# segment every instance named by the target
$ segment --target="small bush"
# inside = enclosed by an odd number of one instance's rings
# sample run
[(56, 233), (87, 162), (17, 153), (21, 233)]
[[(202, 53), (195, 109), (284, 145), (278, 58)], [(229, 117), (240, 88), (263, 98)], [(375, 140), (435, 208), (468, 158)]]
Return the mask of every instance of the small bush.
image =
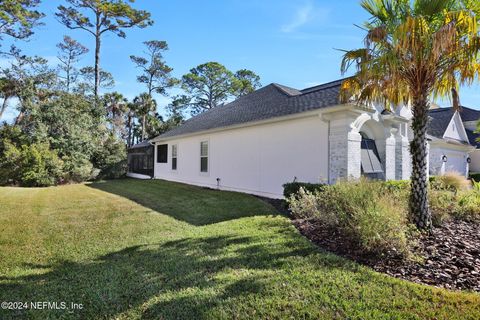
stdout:
[(458, 200), (459, 209), (457, 213), (457, 218), (470, 221), (471, 220), (480, 220), (480, 182), (475, 182), (474, 180), (472, 189), (459, 195), (459, 202)]
[(407, 221), (407, 209), (406, 202), (398, 203), (390, 193), (384, 191), (384, 183), (361, 179), (359, 182), (340, 182), (335, 185), (323, 187), (322, 192), (312, 193), (301, 189), (297, 195), (289, 198), (290, 209), (293, 215), (298, 218), (311, 218), (319, 220), (324, 225), (337, 231), (347, 241), (365, 253), (379, 255), (392, 251), (404, 256), (408, 254), (407, 235), (409, 231), (409, 225)]
[(20, 156), (20, 178), (22, 186), (36, 187), (51, 186), (56, 184), (62, 178), (62, 172), (63, 162), (60, 160), (55, 151), (49, 149), (48, 143), (37, 143), (39, 144), (26, 145), (22, 146)]
[(480, 182), (480, 173), (473, 173), (469, 175), (469, 178), (474, 181), (476, 182)]
[(408, 191), (410, 188), (410, 180), (388, 180), (390, 181), (385, 181), (384, 184), (385, 188), (390, 191)]
[(455, 216), (459, 209), (458, 204), (455, 193), (451, 191), (441, 190), (436, 190), (434, 189), (429, 191), (429, 197), (430, 209), (432, 216), (432, 222), (434, 226), (440, 226), (446, 221), (450, 219), (450, 217)]
[(284, 190), (283, 194), (286, 199), (290, 198), (292, 195), (297, 194), (300, 190), (300, 188), (302, 188), (306, 191), (313, 193), (324, 190), (325, 184), (319, 184), (300, 182), (290, 182), (292, 183), (287, 183), (283, 185)]
[(470, 181), (463, 176), (458, 173), (454, 172), (448, 172), (441, 176), (437, 176), (430, 180), (431, 184), (431, 188), (435, 190), (446, 190), (456, 192), (468, 189), (470, 186)]

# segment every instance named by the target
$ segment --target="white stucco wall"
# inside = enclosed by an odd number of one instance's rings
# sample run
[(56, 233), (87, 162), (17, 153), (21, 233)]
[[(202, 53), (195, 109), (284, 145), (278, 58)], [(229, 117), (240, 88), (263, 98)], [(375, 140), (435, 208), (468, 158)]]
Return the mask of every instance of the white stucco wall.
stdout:
[[(156, 144), (163, 144), (168, 143), (168, 163), (157, 163), (157, 153), (155, 149), (155, 178), (163, 179), (216, 188), (218, 184), (216, 178), (220, 178), (219, 189), (250, 193), (273, 198), (282, 198), (283, 184), (291, 181), (296, 177), (298, 181), (317, 183), (328, 181), (328, 125), (317, 113), (308, 117), (227, 130), (158, 142)], [(200, 173), (200, 141), (209, 141), (209, 173)], [(171, 144), (176, 144), (178, 148), (177, 171), (171, 171)]]
[(470, 165), (470, 172), (475, 173), (480, 173), (480, 149), (478, 149), (470, 153), (471, 162)]

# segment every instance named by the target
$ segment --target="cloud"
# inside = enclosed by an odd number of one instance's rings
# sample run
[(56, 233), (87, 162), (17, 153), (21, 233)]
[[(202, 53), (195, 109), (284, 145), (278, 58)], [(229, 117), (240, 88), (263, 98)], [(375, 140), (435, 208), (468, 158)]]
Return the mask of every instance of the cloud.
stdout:
[(315, 20), (324, 20), (328, 17), (329, 11), (323, 8), (319, 8), (315, 7), (312, 1), (308, 1), (308, 2), (301, 6), (297, 8), (293, 17), (291, 21), (281, 27), (281, 31), (285, 33), (290, 33), (294, 32), (303, 26)]

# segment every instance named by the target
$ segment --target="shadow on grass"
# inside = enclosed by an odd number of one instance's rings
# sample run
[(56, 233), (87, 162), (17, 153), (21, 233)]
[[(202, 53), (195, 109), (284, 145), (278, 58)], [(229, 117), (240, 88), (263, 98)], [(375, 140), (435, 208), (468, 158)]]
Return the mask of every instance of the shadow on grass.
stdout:
[(160, 213), (168, 215), (174, 218), (196, 226), (201, 226), (244, 217), (262, 215), (275, 215), (280, 214), (273, 206), (253, 196), (241, 193), (213, 190), (184, 184), (161, 180), (149, 180), (121, 179), (92, 183), (87, 186), (126, 198)]
[[(0, 319), (6, 319), (24, 317), (41, 319), (52, 318), (97, 318), (118, 317), (123, 313), (141, 305), (138, 317), (157, 319), (201, 319), (206, 317), (212, 309), (226, 303), (230, 303), (230, 309), (235, 303), (230, 300), (240, 296), (244, 298), (251, 294), (257, 295), (256, 300), (270, 293), (268, 291), (275, 282), (263, 275), (263, 271), (276, 271), (290, 267), (285, 260), (290, 257), (309, 255), (317, 251), (310, 245), (299, 245), (295, 238), (285, 238), (287, 242), (272, 247), (264, 244), (262, 238), (248, 237), (214, 236), (212, 237), (186, 238), (155, 245), (134, 246), (108, 254), (87, 263), (64, 262), (49, 266), (35, 265), (26, 266), (39, 274), (14, 277), (2, 277), (0, 284), (0, 301), (60, 301), (80, 303), (84, 305), (84, 310), (70, 311), (41, 310), (19, 311), (0, 311)], [(326, 261), (328, 269), (338, 267), (334, 262), (330, 266)], [(242, 271), (249, 269), (250, 271), (242, 275)], [(253, 270), (258, 270), (262, 272), (252, 274)]]

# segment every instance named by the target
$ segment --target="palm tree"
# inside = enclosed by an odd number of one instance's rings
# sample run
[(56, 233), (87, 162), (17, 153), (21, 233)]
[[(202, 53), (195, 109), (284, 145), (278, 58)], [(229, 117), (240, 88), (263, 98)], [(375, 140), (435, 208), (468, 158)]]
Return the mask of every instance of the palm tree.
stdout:
[(156, 101), (147, 93), (143, 93), (138, 96), (134, 98), (134, 102), (136, 111), (138, 116), (142, 119), (141, 125), (142, 129), (141, 139), (142, 141), (146, 139), (146, 126), (147, 122), (146, 119), (148, 115), (156, 111), (157, 107)]
[(127, 138), (127, 147), (129, 148), (134, 144), (133, 141), (133, 135), (132, 137), (133, 131), (134, 121), (136, 112), (135, 109), (136, 107), (134, 103), (128, 103), (127, 106), (127, 124), (126, 124), (128, 129)]
[(356, 67), (355, 76), (345, 81), (342, 86), (342, 96), (344, 100), (354, 98), (360, 103), (383, 103), (387, 109), (402, 104), (411, 105), (413, 116), (411, 125), (414, 137), (410, 144), (412, 164), (410, 211), (413, 220), (419, 229), (431, 230), (431, 218), (427, 195), (427, 145), (426, 132), (431, 98), (448, 96), (452, 98), (454, 107), (459, 107), (458, 90), (460, 85), (470, 84), (479, 76), (480, 70), (479, 58), (480, 46), (480, 38), (477, 19), (480, 12), (480, 2), (476, 0), (362, 0), (361, 5), (372, 16), (364, 25), (367, 34), (364, 47), (356, 50), (346, 51), (343, 58), (341, 69), (344, 74), (352, 65)]
[(124, 129), (124, 117), (127, 110), (127, 99), (123, 97), (123, 95), (117, 92), (113, 92), (105, 94), (103, 98), (104, 102), (104, 106), (112, 125), (112, 129), (113, 135), (117, 135), (119, 132), (123, 137), (124, 133), (121, 129)]

